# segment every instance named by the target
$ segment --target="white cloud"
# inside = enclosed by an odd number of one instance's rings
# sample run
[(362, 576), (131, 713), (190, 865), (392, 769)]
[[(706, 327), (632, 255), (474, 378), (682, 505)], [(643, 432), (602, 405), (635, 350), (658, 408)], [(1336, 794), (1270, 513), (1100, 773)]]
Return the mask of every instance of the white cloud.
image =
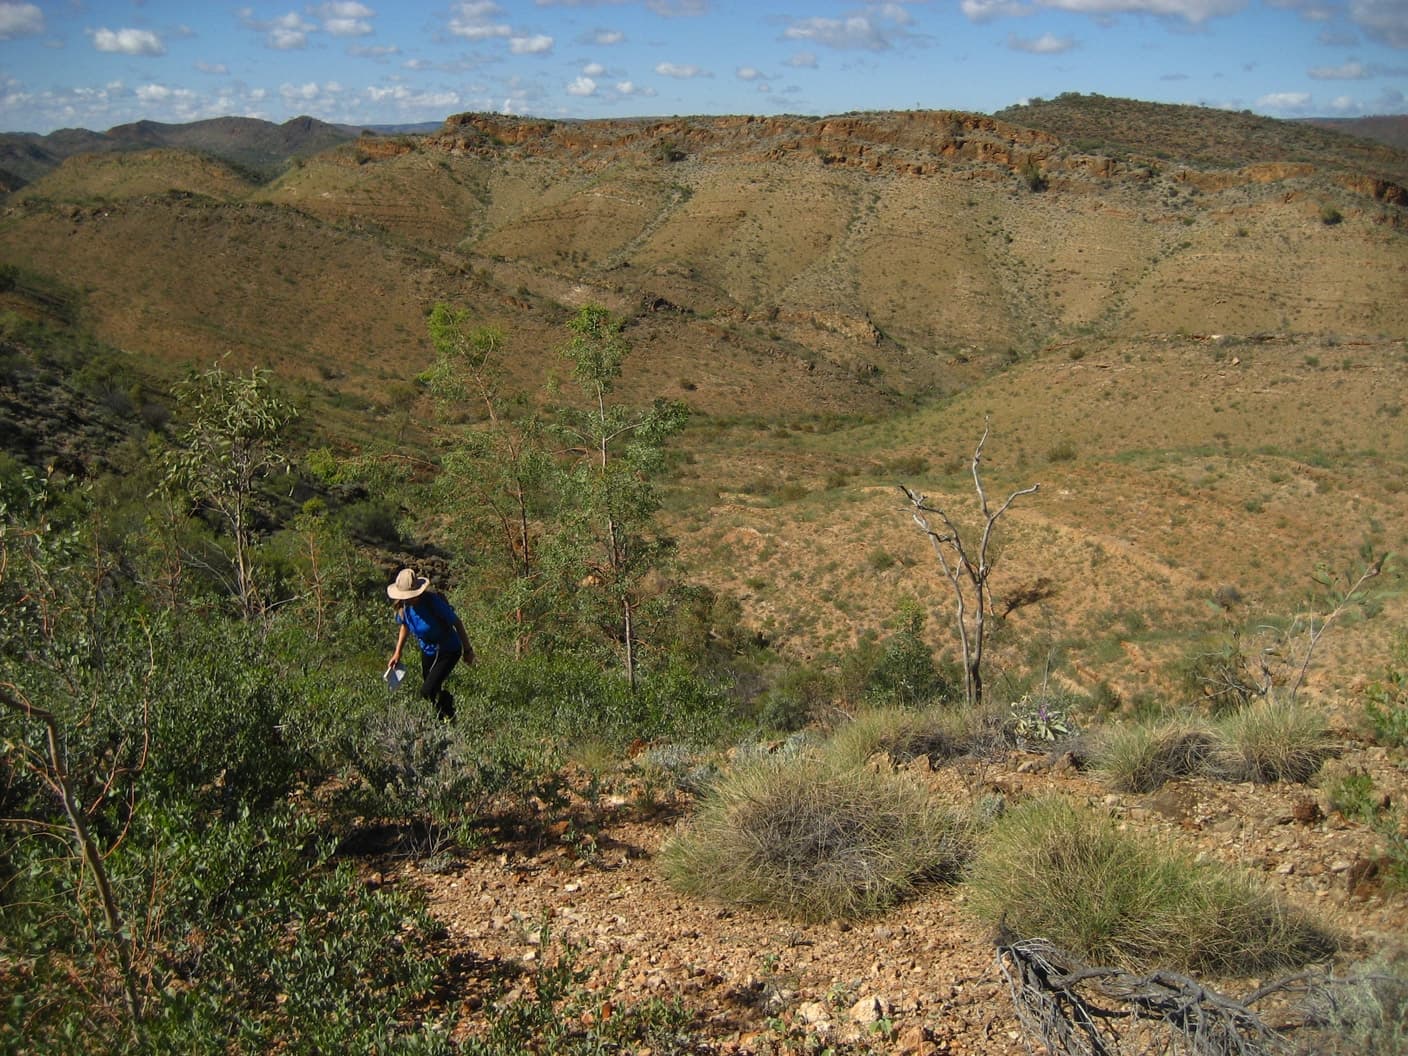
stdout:
[[(975, 22), (983, 22), (1005, 17), (1017, 17), (1031, 14), (1040, 7), (1105, 18), (1122, 14), (1141, 14), (1183, 19), (1190, 23), (1199, 24), (1213, 17), (1231, 15), (1245, 8), (1250, 0), (1034, 0), (1031, 4), (1015, 0), (961, 0), (961, 10), (968, 19)], [(1401, 0), (1359, 0), (1363, 2), (1401, 3)]]
[(263, 35), (265, 45), (275, 50), (298, 50), (307, 46), (309, 34), (318, 28), (316, 24), (306, 21), (297, 13), (291, 12), (271, 20), (255, 19), (253, 10), (249, 8), (240, 8), (237, 13), (245, 26)]
[(601, 29), (595, 29), (589, 38), (591, 43), (602, 46), (612, 46), (624, 42), (625, 34), (619, 30)]
[(1050, 55), (1061, 54), (1070, 50), (1076, 46), (1075, 41), (1070, 38), (1056, 36), (1050, 32), (1035, 38), (1025, 38), (1009, 34), (1008, 47), (1014, 50), (1040, 55)]
[(599, 77), (603, 75), (607, 72), (605, 67), (601, 64), (596, 62), (590, 62), (583, 67), (582, 71), (583, 75), (590, 77)]
[(1327, 22), (1336, 16), (1337, 9), (1318, 0), (1265, 0), (1268, 6), (1275, 8), (1296, 11), (1307, 21), (1316, 22)]
[(1037, 0), (1043, 6), (1078, 13), (1104, 16), (1122, 14), (1143, 14), (1181, 18), (1193, 24), (1200, 24), (1210, 18), (1234, 14), (1247, 6), (1248, 0)]
[(836, 49), (857, 49), (877, 51), (886, 50), (892, 46), (882, 27), (867, 14), (858, 14), (842, 19), (816, 17), (801, 19), (788, 26), (784, 33), (785, 39), (804, 40)]
[(566, 91), (569, 95), (577, 97), (587, 97), (595, 95), (597, 91), (597, 82), (590, 77), (580, 76), (567, 85)]
[(202, 61), (198, 61), (194, 64), (194, 68), (199, 72), (215, 75), (226, 75), (230, 72), (227, 65), (223, 63), (210, 63)]
[(1358, 61), (1350, 61), (1338, 67), (1316, 67), (1309, 70), (1308, 74), (1312, 79), (1323, 80), (1354, 80), (1365, 79), (1371, 75), (1369, 69)]
[(686, 64), (677, 64), (669, 62), (660, 62), (655, 67), (655, 72), (660, 75), (679, 79), (691, 79), (706, 75), (698, 66)]
[(5, 40), (20, 36), (39, 34), (45, 30), (44, 14), (39, 7), (31, 3), (0, 2), (0, 40)]
[(709, 0), (646, 0), (645, 6), (654, 13), (662, 17), (689, 17), (700, 16), (709, 12)]
[(100, 28), (91, 32), (94, 46), (100, 52), (155, 56), (163, 55), (166, 49), (160, 38), (152, 31), (127, 28), (116, 30)]
[(1401, 0), (1351, 0), (1349, 12), (1351, 20), (1371, 37), (1396, 48), (1408, 48), (1408, 4)]
[(745, 81), (755, 81), (765, 79), (763, 74), (754, 67), (743, 66), (736, 69), (736, 75), (738, 79)]
[(1002, 17), (1015, 17), (1030, 14), (1033, 10), (1029, 5), (1011, 0), (962, 0), (961, 7), (962, 13), (973, 22), (986, 22)]
[(374, 10), (354, 0), (334, 0), (320, 4), (311, 11), (322, 20), (324, 30), (334, 36), (360, 36), (369, 34), (373, 31), (369, 19), (376, 15)]
[(618, 95), (628, 97), (653, 97), (658, 93), (652, 88), (639, 86), (630, 81), (620, 81), (613, 88)]
[(813, 69), (817, 68), (818, 64), (817, 56), (811, 52), (798, 52), (785, 60), (785, 64), (794, 68), (802, 68)]
[(401, 54), (401, 49), (395, 45), (375, 45), (371, 46), (359, 45), (353, 45), (348, 48), (348, 53), (356, 57), (378, 60)]
[(531, 36), (518, 36), (510, 39), (510, 49), (513, 54), (524, 55), (533, 55), (546, 54), (552, 51), (554, 44), (554, 37), (539, 34)]
[(172, 88), (168, 86), (153, 83), (139, 86), (135, 89), (135, 94), (138, 100), (144, 103), (155, 104), (160, 104), (178, 101), (189, 103), (195, 101), (197, 95), (189, 89)]
[(1312, 98), (1309, 93), (1297, 92), (1281, 92), (1264, 95), (1256, 101), (1255, 106), (1260, 109), (1283, 113), (1297, 114), (1306, 112), (1311, 106)]
[(491, 0), (469, 0), (451, 5), (452, 15), (448, 25), (451, 33), (474, 41), (509, 37), (512, 32), (510, 25), (496, 21), (503, 10)]
[(413, 58), (402, 63), (402, 68), (414, 71), (419, 71), (431, 69), (435, 66), (431, 61), (423, 58)]
[(443, 112), (458, 108), (461, 101), (460, 95), (454, 91), (434, 92), (415, 92), (403, 84), (389, 87), (371, 87), (365, 90), (364, 96), (373, 104), (394, 104), (402, 113), (422, 111)]

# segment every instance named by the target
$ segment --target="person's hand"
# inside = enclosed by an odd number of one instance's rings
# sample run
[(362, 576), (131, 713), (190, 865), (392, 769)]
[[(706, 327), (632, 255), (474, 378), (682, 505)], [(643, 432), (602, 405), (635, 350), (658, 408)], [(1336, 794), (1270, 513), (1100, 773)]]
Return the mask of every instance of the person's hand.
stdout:
[(387, 672), (391, 671), (399, 662), (400, 658), (399, 654), (393, 654), (390, 659), (387, 666)]

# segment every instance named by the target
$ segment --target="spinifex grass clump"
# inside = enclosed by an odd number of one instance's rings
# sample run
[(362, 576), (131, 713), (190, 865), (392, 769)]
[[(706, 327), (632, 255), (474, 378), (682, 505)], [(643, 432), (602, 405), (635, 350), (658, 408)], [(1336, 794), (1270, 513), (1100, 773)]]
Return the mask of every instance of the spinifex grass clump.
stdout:
[(950, 758), (965, 751), (970, 740), (970, 713), (967, 709), (945, 708), (910, 709), (899, 707), (882, 707), (863, 710), (833, 732), (826, 744), (826, 755), (839, 767), (860, 766), (873, 756), (883, 754), (897, 764), (907, 763), (921, 756), (943, 759)]
[(1324, 715), (1304, 704), (1271, 696), (1236, 711), (1221, 721), (1219, 727), (1225, 746), (1218, 763), (1219, 769), (1231, 779), (1267, 783), (1279, 781), (1306, 782), (1313, 778), (1330, 752)]
[(661, 850), (662, 867), (669, 883), (681, 892), (764, 908), (808, 921), (855, 917), (880, 910), (903, 898), (921, 882), (955, 877), (970, 848), (965, 821), (933, 803), (922, 788), (906, 776), (840, 766), (804, 757), (754, 762), (723, 778), (702, 802), (693, 821)]
[(1031, 801), (1007, 813), (988, 834), (969, 877), (970, 905), (979, 916), (1023, 938), (1043, 937), (1094, 964), (1112, 965), (1137, 971), (1159, 967), (1217, 974), (1252, 974), (1320, 959), (1333, 950), (1334, 942), (1324, 931), (1282, 906), (1272, 892), (1245, 872), (1196, 862), (1172, 846), (1119, 831), (1109, 818), (1054, 797)]
[(1101, 737), (1097, 750), (1097, 766), (1110, 786), (1120, 791), (1143, 793), (1155, 791), (1169, 780), (1205, 773), (1217, 748), (1217, 742), (1211, 732), (1194, 722), (1183, 720), (1172, 720), (1155, 723), (1141, 723), (1111, 728)]

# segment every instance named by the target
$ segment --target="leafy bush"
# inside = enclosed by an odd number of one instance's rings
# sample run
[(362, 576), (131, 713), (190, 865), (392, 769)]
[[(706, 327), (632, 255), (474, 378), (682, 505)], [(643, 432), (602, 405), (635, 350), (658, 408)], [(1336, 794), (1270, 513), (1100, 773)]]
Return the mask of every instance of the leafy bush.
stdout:
[(1217, 743), (1211, 732), (1195, 722), (1177, 719), (1112, 727), (1102, 734), (1096, 750), (1096, 765), (1109, 785), (1121, 791), (1143, 793), (1154, 791), (1170, 780), (1204, 773), (1215, 754)]
[(971, 907), (980, 917), (1023, 938), (1043, 937), (1091, 962), (1142, 970), (1158, 967), (1243, 975), (1284, 966), (1297, 966), (1332, 952), (1333, 942), (1325, 932), (1283, 907), (1271, 892), (1248, 873), (1199, 863), (1175, 847), (1118, 830), (1110, 818), (1052, 796), (1021, 804), (998, 820), (981, 847), (967, 882)]
[(838, 766), (803, 756), (786, 759), (764, 759), (727, 774), (706, 794), (688, 825), (661, 849), (660, 864), (670, 885), (683, 892), (766, 909), (805, 920), (846, 918), (876, 912), (907, 896), (921, 882), (955, 878), (969, 851), (967, 824), (932, 803), (923, 788), (904, 776)]
[(1402, 637), (1394, 645), (1391, 664), (1386, 668), (1380, 679), (1370, 685), (1366, 691), (1365, 713), (1373, 730), (1376, 741), (1385, 746), (1408, 747), (1408, 637)]
[(923, 637), (925, 615), (912, 602), (901, 609), (901, 627), (879, 643), (864, 641), (842, 660), (842, 686), (851, 698), (860, 697), (874, 704), (916, 707), (942, 699), (955, 699), (961, 695), (961, 677), (951, 665), (941, 665), (936, 662), (931, 649)]
[(1052, 742), (1072, 737), (1077, 733), (1076, 725), (1070, 714), (1070, 708), (1063, 694), (1041, 691), (1034, 694), (1026, 694), (1010, 705), (1009, 727), (1018, 744)]
[[(29, 1051), (59, 1054), (146, 1052), (208, 1053), (288, 1051), (317, 1052), (437, 1052), (448, 1048), (432, 1024), (415, 1025), (406, 1011), (429, 992), (440, 965), (426, 949), (432, 923), (414, 901), (392, 890), (370, 891), (348, 866), (332, 866), (328, 845), (318, 845), (313, 824), (284, 808), (215, 825), (188, 806), (149, 803), (108, 862), (136, 942), (138, 968), (145, 983), (144, 1042), (134, 1042), (116, 995), (116, 982), (59, 875), (40, 868), (21, 868), (0, 941), (0, 960), (18, 966), (23, 982), (0, 1010), (0, 1033), (23, 1038)], [(27, 840), (23, 861), (33, 866), (48, 850)]]
[(1313, 778), (1330, 751), (1324, 716), (1319, 711), (1300, 703), (1276, 697), (1268, 697), (1243, 708), (1223, 719), (1217, 728), (1223, 745), (1215, 765), (1227, 778), (1264, 783), (1280, 781), (1305, 782)]

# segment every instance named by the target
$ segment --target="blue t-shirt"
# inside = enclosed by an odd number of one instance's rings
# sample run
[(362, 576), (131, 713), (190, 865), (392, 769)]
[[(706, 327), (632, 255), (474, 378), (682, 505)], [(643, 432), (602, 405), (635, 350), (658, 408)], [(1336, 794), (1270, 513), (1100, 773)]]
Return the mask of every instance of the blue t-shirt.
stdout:
[(450, 604), (440, 593), (429, 593), (408, 602), (396, 615), (396, 622), (407, 627), (415, 637), (423, 653), (432, 656), (436, 655), (442, 646), (453, 651), (462, 651), (462, 647), (453, 625), (458, 616)]

